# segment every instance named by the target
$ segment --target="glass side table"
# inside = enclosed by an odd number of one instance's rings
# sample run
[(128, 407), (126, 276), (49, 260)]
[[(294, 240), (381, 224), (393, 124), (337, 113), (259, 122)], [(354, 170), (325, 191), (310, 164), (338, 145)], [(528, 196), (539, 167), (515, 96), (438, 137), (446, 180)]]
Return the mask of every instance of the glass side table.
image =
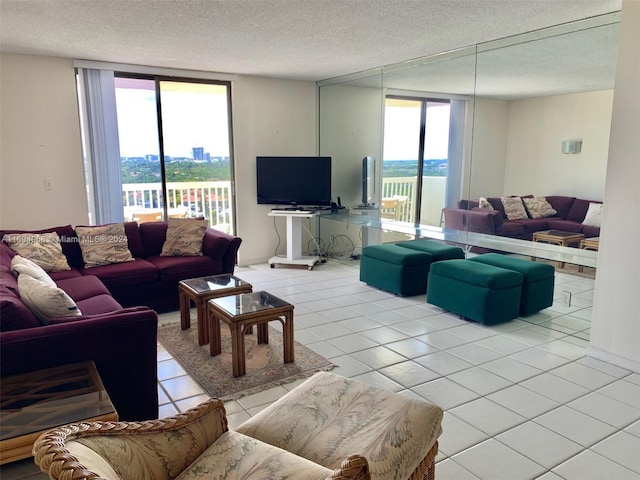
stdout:
[(233, 377), (239, 377), (246, 373), (245, 357), (244, 334), (249, 332), (253, 325), (257, 325), (257, 344), (268, 344), (268, 321), (280, 321), (283, 326), (283, 337), (284, 363), (294, 363), (294, 335), (293, 314), (294, 306), (283, 300), (265, 291), (251, 293), (222, 297), (208, 301), (209, 317), (209, 330), (211, 335), (210, 348), (211, 357), (221, 353), (220, 320), (228, 325), (231, 334), (232, 362)]
[(104, 387), (93, 362), (87, 361), (34, 371), (2, 378), (0, 401), (0, 465), (30, 457), (33, 444), (41, 433), (52, 428), (76, 422), (109, 421), (118, 421), (118, 415)]
[(229, 295), (252, 292), (252, 284), (230, 274), (215, 275), (183, 280), (179, 282), (179, 296), (181, 327), (184, 330), (190, 328), (191, 322), (190, 310), (191, 306), (191, 302), (195, 303), (197, 312), (198, 344), (203, 345), (209, 343), (209, 332), (207, 319), (206, 304), (208, 300)]

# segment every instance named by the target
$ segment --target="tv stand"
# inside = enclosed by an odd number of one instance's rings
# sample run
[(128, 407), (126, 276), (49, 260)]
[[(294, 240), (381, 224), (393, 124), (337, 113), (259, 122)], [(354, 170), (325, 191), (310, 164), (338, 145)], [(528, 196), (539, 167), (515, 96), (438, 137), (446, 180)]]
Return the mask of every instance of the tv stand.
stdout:
[(287, 247), (287, 254), (286, 258), (277, 256), (274, 256), (269, 259), (269, 264), (271, 268), (275, 268), (275, 264), (307, 266), (310, 271), (315, 265), (321, 262), (320, 256), (302, 256), (302, 219), (306, 218), (310, 218), (316, 215), (316, 212), (293, 210), (272, 210), (268, 216), (286, 217), (286, 223), (287, 237), (286, 241)]

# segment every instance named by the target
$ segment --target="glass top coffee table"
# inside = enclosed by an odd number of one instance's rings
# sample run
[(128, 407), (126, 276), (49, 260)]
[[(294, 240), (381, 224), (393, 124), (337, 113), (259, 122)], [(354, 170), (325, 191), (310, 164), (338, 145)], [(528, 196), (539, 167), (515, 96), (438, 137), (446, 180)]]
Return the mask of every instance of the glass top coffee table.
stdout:
[(198, 342), (200, 346), (209, 343), (209, 332), (207, 319), (206, 302), (211, 299), (225, 296), (252, 292), (252, 284), (230, 274), (215, 275), (183, 280), (179, 282), (179, 296), (181, 327), (184, 330), (190, 328), (191, 322), (190, 312), (191, 302), (195, 302), (197, 313)]
[(253, 325), (257, 325), (257, 344), (268, 344), (268, 321), (280, 321), (283, 326), (283, 337), (284, 363), (294, 363), (294, 344), (293, 305), (265, 291), (260, 291), (217, 298), (208, 301), (210, 342), (210, 356), (218, 355), (221, 351), (220, 320), (229, 326), (231, 337), (233, 377), (238, 377), (246, 374), (244, 334), (249, 332)]
[(93, 362), (87, 361), (39, 370), (2, 378), (0, 401), (0, 464), (31, 457), (32, 446), (42, 432), (58, 426), (84, 421), (118, 421), (118, 415), (104, 387)]

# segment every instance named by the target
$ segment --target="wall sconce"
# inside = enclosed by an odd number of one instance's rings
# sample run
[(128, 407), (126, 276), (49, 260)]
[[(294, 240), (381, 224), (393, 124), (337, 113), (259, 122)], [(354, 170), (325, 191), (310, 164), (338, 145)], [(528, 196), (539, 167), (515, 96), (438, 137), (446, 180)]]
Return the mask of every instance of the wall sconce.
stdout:
[(581, 151), (582, 143), (582, 139), (570, 139), (562, 141), (562, 154), (579, 154)]

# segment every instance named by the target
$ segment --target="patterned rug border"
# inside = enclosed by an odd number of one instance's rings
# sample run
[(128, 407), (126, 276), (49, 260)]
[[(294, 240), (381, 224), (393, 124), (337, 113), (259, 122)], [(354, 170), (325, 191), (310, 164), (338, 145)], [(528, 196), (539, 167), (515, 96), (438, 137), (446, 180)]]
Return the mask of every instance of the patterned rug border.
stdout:
[[(209, 355), (209, 345), (199, 346), (197, 342), (197, 324), (192, 321), (191, 329), (181, 330), (179, 323), (160, 324), (158, 328), (158, 341), (210, 397), (220, 398), (225, 401), (234, 400), (298, 380), (307, 378), (320, 371), (329, 371), (336, 366), (325, 358), (307, 347), (295, 341), (295, 363), (283, 364), (282, 334), (273, 327), (269, 327), (269, 346), (258, 346), (261, 352), (265, 352), (270, 361), (265, 367), (252, 369), (250, 356), (255, 346), (255, 333), (246, 337), (247, 361), (247, 374), (238, 378), (233, 377), (231, 368), (230, 349), (230, 337), (227, 328), (221, 328), (222, 342), (222, 353), (214, 358)], [(268, 376), (275, 376), (271, 381)]]

